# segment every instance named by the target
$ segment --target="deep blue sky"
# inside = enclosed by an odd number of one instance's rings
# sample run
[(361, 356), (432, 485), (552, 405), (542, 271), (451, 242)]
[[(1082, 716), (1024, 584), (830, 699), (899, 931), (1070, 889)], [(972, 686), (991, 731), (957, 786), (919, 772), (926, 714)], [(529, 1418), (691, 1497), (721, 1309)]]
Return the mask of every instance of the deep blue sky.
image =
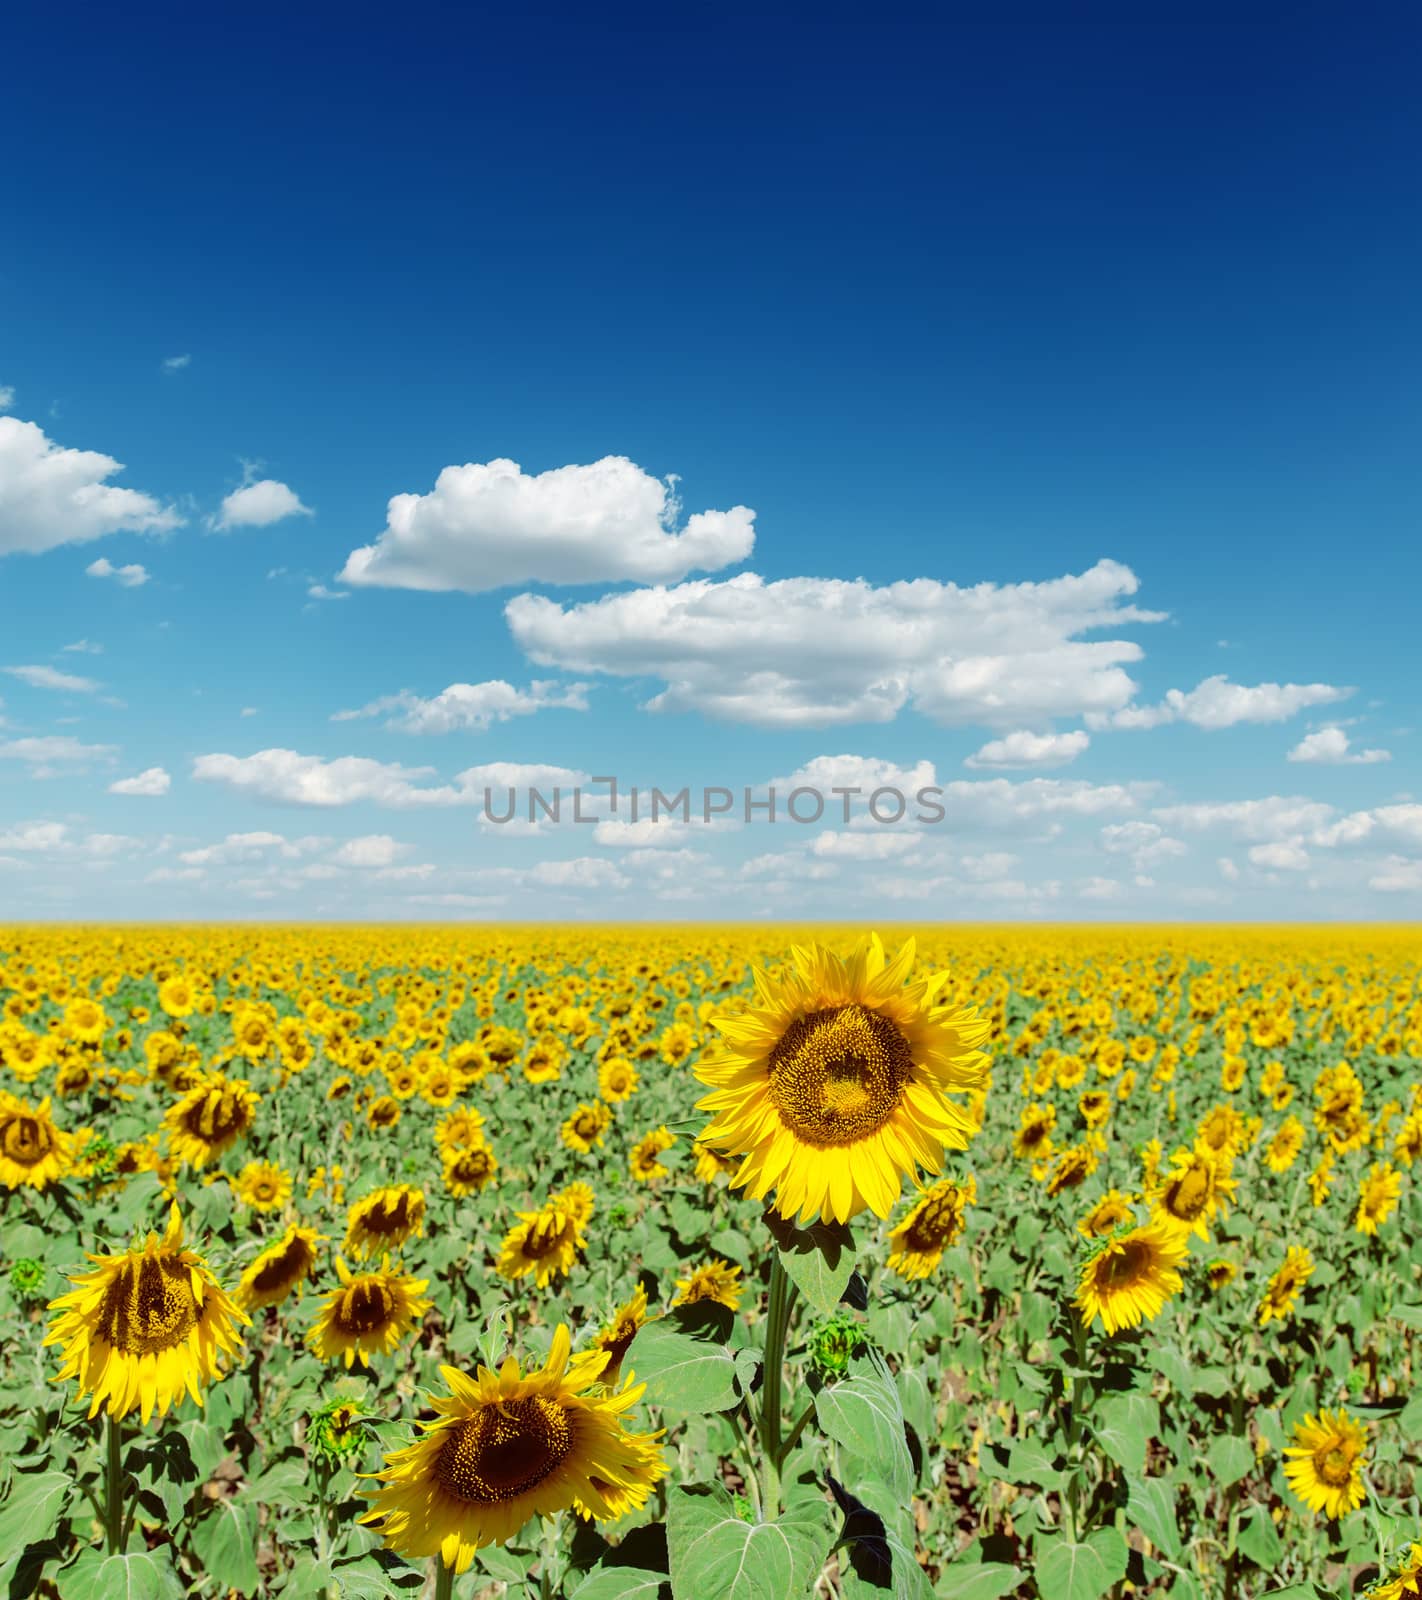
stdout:
[[(241, 804), (208, 792), (179, 804), (192, 756), (273, 746), (438, 765), (442, 772), (496, 758), (590, 764), (607, 742), (695, 765), (710, 737), (763, 778), (830, 751), (932, 761), (950, 778), (988, 733), (943, 730), (909, 710), (887, 729), (775, 732), (637, 712), (653, 683), (600, 680), (591, 714), (547, 712), (450, 745), (326, 719), (386, 693), (533, 675), (500, 616), (506, 598), (374, 589), (305, 610), (305, 582), (267, 578), (275, 565), (331, 586), (349, 551), (377, 538), (391, 494), (428, 492), (442, 466), (512, 456), (530, 473), (616, 454), (680, 481), (687, 508), (753, 506), (761, 575), (1019, 584), (1124, 561), (1168, 624), (1118, 633), (1142, 643), (1141, 703), (1223, 671), (1235, 681), (1357, 686), (1340, 715), (1367, 718), (1353, 743), (1392, 748), (1393, 762), (1349, 770), (1282, 763), (1310, 723), (1102, 736), (1065, 776), (1160, 783), (1192, 802), (1305, 792), (1345, 810), (1405, 799), (1416, 777), (1406, 742), (1418, 696), (1422, 179), (1416, 24), (1295, 17), (1265, 23), (944, 25), (720, 15), (691, 25), (624, 10), (620, 23), (408, 7), (367, 12), (245, 8), (32, 8), (6, 19), (4, 84), (11, 153), (0, 193), (0, 383), (56, 443), (117, 457), (123, 483), (183, 509), (188, 526), (161, 542), (131, 534), (0, 562), (9, 662), (51, 661), (71, 634), (105, 642), (102, 677), (128, 710), (88, 708), (77, 733), (119, 745), (125, 770), (160, 762), (175, 774), (173, 829), (202, 840), (244, 826)], [(242, 476), (241, 458), (294, 488), (316, 516), (221, 537), (201, 525)], [(0, 821), (72, 813), (125, 832), (134, 806), (54, 790), (0, 775)], [(11, 734), (61, 733), (54, 695), (0, 681)], [(148, 565), (154, 581), (129, 592), (81, 576), (97, 555)], [(552, 591), (565, 605), (594, 598), (605, 586)], [(241, 705), (262, 707), (261, 729), (233, 723)]]

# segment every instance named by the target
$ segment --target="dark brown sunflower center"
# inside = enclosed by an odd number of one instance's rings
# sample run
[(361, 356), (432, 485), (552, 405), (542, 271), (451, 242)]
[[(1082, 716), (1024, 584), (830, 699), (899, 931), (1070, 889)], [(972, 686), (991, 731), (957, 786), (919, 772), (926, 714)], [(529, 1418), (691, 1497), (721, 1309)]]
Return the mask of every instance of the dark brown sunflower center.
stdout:
[(370, 1232), (378, 1234), (392, 1234), (410, 1227), (409, 1196), (401, 1195), (392, 1204), (380, 1203), (370, 1209), (362, 1221), (362, 1226)]
[(493, 1504), (511, 1500), (535, 1488), (568, 1457), (574, 1445), (570, 1414), (557, 1402), (537, 1395), (482, 1406), (476, 1415), (452, 1429), (436, 1461), (435, 1475), (444, 1489), (461, 1500), (477, 1504)]
[(960, 1225), (961, 1215), (957, 1198), (949, 1193), (929, 1199), (909, 1226), (905, 1242), (912, 1251), (927, 1253), (940, 1250), (955, 1237)]
[(374, 1279), (357, 1279), (346, 1291), (339, 1305), (336, 1321), (344, 1333), (362, 1335), (385, 1328), (395, 1313), (395, 1300), (393, 1294), (383, 1283)]
[(192, 1290), (190, 1268), (178, 1259), (146, 1256), (136, 1265), (123, 1266), (110, 1283), (99, 1309), (96, 1333), (107, 1343), (129, 1355), (140, 1355), (172, 1349), (184, 1342), (198, 1321), (199, 1307)]
[(1330, 1448), (1316, 1452), (1313, 1458), (1315, 1469), (1319, 1478), (1331, 1488), (1342, 1488), (1349, 1483), (1352, 1472), (1352, 1457), (1345, 1447), (1339, 1444), (1335, 1444)]
[(1185, 1220), (1193, 1220), (1203, 1212), (1209, 1201), (1211, 1186), (1209, 1173), (1201, 1167), (1194, 1167), (1168, 1185), (1165, 1194), (1165, 1206), (1175, 1217)]
[(1104, 1293), (1131, 1289), (1146, 1278), (1153, 1261), (1153, 1253), (1149, 1244), (1140, 1240), (1128, 1240), (1119, 1249), (1109, 1252), (1097, 1266), (1098, 1285)]
[(854, 1003), (814, 1013), (790, 1025), (769, 1058), (769, 1096), (786, 1126), (803, 1142), (829, 1148), (856, 1143), (880, 1129), (897, 1109), (914, 1067), (908, 1044), (894, 1023)]
[(18, 1116), (5, 1121), (0, 1136), (0, 1146), (7, 1157), (18, 1164), (27, 1166), (36, 1165), (48, 1155), (54, 1146), (49, 1128), (37, 1119), (29, 1116)]
[(253, 1276), (252, 1285), (258, 1292), (268, 1293), (293, 1283), (306, 1271), (309, 1261), (305, 1245), (293, 1244), (272, 1260), (257, 1269)]
[(564, 1246), (567, 1235), (572, 1225), (570, 1219), (559, 1215), (552, 1218), (540, 1218), (530, 1228), (523, 1247), (524, 1255), (537, 1259), (558, 1253)]
[(237, 1096), (215, 1090), (208, 1094), (196, 1105), (187, 1112), (184, 1118), (185, 1132), (211, 1143), (218, 1143), (240, 1133), (247, 1126), (245, 1109)]

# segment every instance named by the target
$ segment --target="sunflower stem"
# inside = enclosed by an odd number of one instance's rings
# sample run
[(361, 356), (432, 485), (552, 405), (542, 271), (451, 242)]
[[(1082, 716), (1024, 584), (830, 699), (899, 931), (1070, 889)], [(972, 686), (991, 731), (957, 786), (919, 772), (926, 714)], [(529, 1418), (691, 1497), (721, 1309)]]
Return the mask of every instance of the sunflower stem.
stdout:
[(793, 1290), (777, 1250), (772, 1256), (768, 1307), (760, 1425), (760, 1441), (762, 1456), (762, 1515), (772, 1519), (778, 1515), (780, 1507), (780, 1482), (783, 1368), (785, 1343)]
[(106, 1421), (106, 1476), (105, 1513), (107, 1550), (109, 1554), (121, 1554), (125, 1546), (121, 1422), (111, 1414)]
[(447, 1564), (441, 1555), (438, 1559), (435, 1593), (435, 1600), (452, 1600), (454, 1578), (455, 1574), (453, 1567)]

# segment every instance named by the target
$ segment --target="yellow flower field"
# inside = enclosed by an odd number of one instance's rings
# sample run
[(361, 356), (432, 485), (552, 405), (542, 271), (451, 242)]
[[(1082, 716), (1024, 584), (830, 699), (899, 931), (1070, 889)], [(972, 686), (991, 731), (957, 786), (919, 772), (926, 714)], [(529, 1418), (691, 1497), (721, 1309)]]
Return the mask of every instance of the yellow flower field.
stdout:
[(1422, 1329), (1422, 938), (1414, 928), (1093, 928), (467, 927), (0, 928), (0, 1349), (0, 1573), (8, 1596), (538, 1596), (542, 1600), (922, 1600), (1173, 1595), (1184, 1599), (1418, 1594), (1422, 1442), (1416, 1342)]

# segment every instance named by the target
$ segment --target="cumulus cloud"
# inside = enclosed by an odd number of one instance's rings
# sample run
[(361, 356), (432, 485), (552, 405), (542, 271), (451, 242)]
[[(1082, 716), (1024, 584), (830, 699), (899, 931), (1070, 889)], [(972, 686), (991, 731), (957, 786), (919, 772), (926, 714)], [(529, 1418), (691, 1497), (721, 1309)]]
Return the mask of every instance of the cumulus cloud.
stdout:
[(1268, 796), (1241, 801), (1192, 803), (1158, 807), (1153, 813), (1164, 825), (1193, 831), (1225, 827), (1241, 840), (1269, 842), (1325, 827), (1334, 818), (1334, 807), (1301, 797)]
[(399, 860), (410, 852), (411, 847), (397, 841), (389, 835), (377, 834), (354, 838), (343, 843), (330, 858), (336, 865), (364, 869), (385, 869), (394, 867)]
[(84, 638), (61, 647), (65, 653), (93, 654), (95, 655), (104, 653), (103, 645)]
[(167, 373), (174, 373), (184, 370), (190, 366), (192, 359), (191, 354), (186, 353), (176, 355), (164, 358), (161, 364), (163, 371)]
[(455, 683), (431, 698), (422, 698), (407, 690), (377, 699), (360, 708), (336, 712), (331, 719), (336, 722), (383, 716), (388, 729), (414, 734), (441, 734), (459, 731), (486, 731), (492, 724), (551, 707), (587, 711), (587, 685), (581, 683), (563, 684), (550, 680), (536, 680), (523, 690), (499, 678), (475, 684)]
[(920, 845), (921, 839), (912, 833), (880, 832), (830, 832), (818, 834), (811, 845), (811, 853), (817, 857), (844, 860), (879, 861), (903, 855)]
[(218, 513), (210, 522), (215, 529), (226, 531), (240, 527), (266, 527), (293, 516), (311, 516), (312, 511), (287, 484), (273, 479), (259, 479), (245, 483), (222, 500)]
[(1422, 893), (1422, 860), (1405, 858), (1400, 856), (1389, 856), (1369, 879), (1369, 887), (1376, 891), (1388, 893)]
[(906, 704), (943, 724), (978, 723), (1000, 726), (1117, 709), (1129, 702), (1137, 687), (1120, 665), (1141, 658), (1141, 648), (1130, 641), (1081, 639), (1089, 631), (1160, 618), (1122, 602), (1139, 587), (1133, 572), (1117, 563), (1104, 560), (1085, 573), (1033, 584), (960, 586), (922, 579), (876, 587), (862, 580), (798, 578), (769, 582), (754, 574), (618, 593), (566, 608), (542, 595), (516, 595), (504, 608), (514, 639), (535, 662), (572, 671), (660, 679), (666, 686), (645, 705), (649, 711), (697, 711), (721, 719), (781, 729), (891, 721)]
[(352, 551), (340, 576), (342, 582), (426, 590), (479, 592), (521, 583), (581, 584), (627, 580), (656, 583), (674, 581), (695, 570), (713, 571), (746, 558), (754, 546), (754, 512), (744, 506), (693, 513), (679, 532), (675, 527), (681, 509), (672, 480), (658, 480), (625, 457), (610, 456), (588, 465), (570, 465), (528, 476), (515, 461), (503, 459), (445, 467), (429, 494), (398, 494), (388, 501), (387, 525), (374, 543)]
[(84, 543), (115, 532), (161, 532), (178, 526), (182, 520), (175, 510), (136, 490), (112, 486), (106, 481), (123, 470), (121, 463), (106, 454), (63, 447), (50, 440), (38, 425), (0, 414), (0, 555), (41, 552), (67, 544)]
[(141, 586), (149, 581), (151, 576), (143, 565), (137, 563), (116, 567), (106, 558), (98, 558), (85, 568), (86, 575), (96, 578), (114, 580), (121, 586), (130, 588)]
[(1000, 739), (990, 741), (966, 759), (965, 765), (971, 768), (1017, 769), (1039, 767), (1055, 767), (1071, 763), (1090, 746), (1089, 734), (1080, 730), (1063, 733), (1039, 734), (1024, 730), (1017, 730)]
[(5, 667), (4, 672), (34, 688), (75, 693), (95, 693), (103, 686), (93, 679), (60, 671), (45, 665), (21, 665)]
[(910, 769), (880, 758), (844, 754), (815, 757), (788, 776), (772, 779), (768, 786), (776, 789), (778, 794), (786, 794), (798, 787), (814, 789), (829, 797), (835, 788), (855, 790), (866, 795), (880, 788), (894, 788), (907, 795), (914, 795), (921, 789), (934, 786), (937, 781), (934, 764), (924, 759)]
[(1183, 842), (1170, 836), (1156, 823), (1135, 819), (1124, 823), (1104, 825), (1100, 834), (1102, 848), (1109, 854), (1129, 854), (1136, 873), (1143, 873), (1163, 860), (1188, 853)]
[(109, 793), (137, 797), (159, 797), (167, 794), (171, 786), (171, 775), (160, 766), (154, 766), (130, 778), (119, 780), (109, 785)]
[(1255, 845), (1249, 848), (1248, 857), (1253, 865), (1271, 870), (1288, 871), (1305, 871), (1312, 864), (1301, 837), (1296, 837)]
[(1090, 726), (1100, 729), (1142, 730), (1182, 721), (1212, 732), (1240, 724), (1259, 724), (1283, 721), (1312, 706), (1336, 702), (1352, 695), (1354, 689), (1317, 683), (1309, 685), (1266, 683), (1253, 686), (1236, 685), (1221, 673), (1204, 680), (1192, 691), (1169, 690), (1160, 704), (1152, 706), (1124, 706), (1111, 712), (1089, 711), (1085, 717)]
[(14, 760), (27, 764), (30, 777), (47, 778), (58, 776), (63, 772), (86, 768), (96, 763), (110, 760), (118, 753), (115, 746), (104, 744), (86, 744), (70, 736), (47, 735), (0, 741), (0, 759)]
[(1390, 761), (1390, 752), (1379, 748), (1351, 751), (1349, 736), (1341, 727), (1330, 726), (1306, 735), (1287, 755), (1287, 761), (1299, 763), (1334, 764), (1373, 764)]
[(327, 759), (282, 748), (269, 748), (244, 757), (221, 752), (196, 756), (192, 776), (197, 781), (214, 782), (261, 801), (317, 807), (339, 807), (362, 801), (399, 808), (459, 804), (465, 797), (451, 786), (424, 787), (418, 781), (435, 775), (432, 767), (410, 767), (353, 756)]
[(12, 385), (0, 385), (0, 412), (8, 411), (13, 407), (17, 393)]

